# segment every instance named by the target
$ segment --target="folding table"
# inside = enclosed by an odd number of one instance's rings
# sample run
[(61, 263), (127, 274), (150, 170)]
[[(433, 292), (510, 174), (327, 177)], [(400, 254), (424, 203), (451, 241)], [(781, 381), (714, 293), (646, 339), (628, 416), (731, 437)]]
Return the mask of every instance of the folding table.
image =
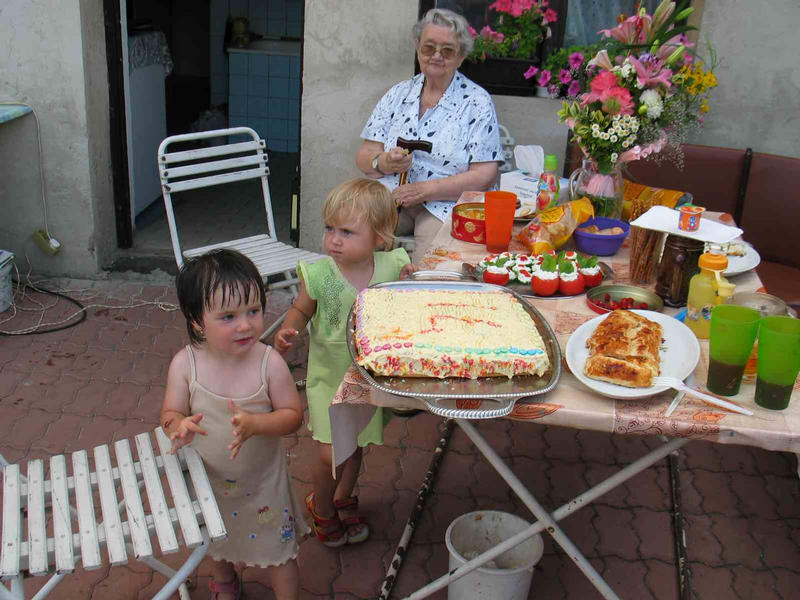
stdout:
[[(525, 530), (410, 595), (408, 600), (426, 597), (537, 533), (547, 531), (606, 599), (619, 598), (559, 527), (557, 522), (654, 464), (693, 439), (757, 446), (765, 449), (800, 452), (800, 389), (795, 388), (788, 410), (777, 412), (759, 408), (753, 401), (754, 386), (752, 381), (743, 383), (740, 394), (730, 399), (754, 411), (754, 416), (744, 416), (709, 406), (687, 394), (670, 417), (663, 416), (676, 394), (670, 391), (639, 400), (618, 401), (599, 395), (586, 387), (565, 369), (555, 390), (532, 401), (518, 401), (507, 418), (620, 434), (647, 434), (673, 438), (549, 514), (497, 454), (469, 420), (457, 418), (456, 423), (538, 520)], [(330, 408), (335, 464), (341, 464), (355, 448), (354, 438), (372, 415), (376, 405), (422, 408), (443, 416), (456, 416), (455, 411), (437, 410), (436, 404), (377, 392), (368, 385), (355, 368), (350, 368)], [(445, 222), (421, 263), (422, 268), (449, 271), (460, 271), (462, 261), (475, 263), (487, 253), (482, 246), (453, 239), (449, 234), (450, 224)], [(598, 316), (587, 307), (584, 296), (572, 298), (530, 300), (551, 325), (563, 350), (571, 333), (583, 323)], [(619, 281), (628, 278), (628, 251), (625, 247), (616, 256), (603, 258), (613, 269)], [(732, 278), (739, 291), (754, 291), (761, 285), (754, 270)], [(708, 341), (701, 341), (701, 357), (693, 375), (697, 389), (707, 376)], [(473, 416), (480, 407), (473, 402), (464, 406)], [(523, 252), (523, 248), (513, 239), (510, 251)], [(493, 401), (484, 401), (492, 417)]]
[[(28, 462), (25, 476), (18, 464), (8, 464), (0, 455), (0, 465), (3, 469), (2, 550), (0, 554), (0, 578), (11, 581), (11, 590), (0, 584), (0, 600), (24, 599), (23, 577), (55, 573), (33, 598), (45, 598), (62, 579), (72, 573), (79, 561), (87, 571), (100, 568), (106, 558), (111, 567), (128, 563), (129, 555), (166, 576), (169, 580), (153, 598), (165, 600), (178, 590), (182, 600), (189, 598), (185, 581), (206, 554), (210, 542), (224, 540), (227, 534), (201, 458), (189, 445), (170, 455), (171, 441), (159, 426), (154, 432), (158, 450), (154, 450), (149, 432), (134, 436), (138, 461), (134, 457), (129, 439), (114, 442), (114, 462), (107, 444), (93, 448), (94, 470), (90, 469), (89, 456), (86, 450), (73, 451), (69, 460), (63, 454), (49, 458), (49, 473), (45, 474), (44, 459), (35, 459)], [(175, 553), (183, 546), (193, 549), (179, 570), (173, 570), (154, 558), (153, 533), (163, 554)], [(162, 476), (167, 479), (172, 499), (171, 506), (162, 488)], [(117, 495), (118, 486), (122, 492), (122, 500)], [(140, 492), (142, 486), (147, 491), (144, 497)], [(102, 522), (97, 520), (98, 512), (102, 514)], [(71, 476), (66, 463), (71, 462)]]

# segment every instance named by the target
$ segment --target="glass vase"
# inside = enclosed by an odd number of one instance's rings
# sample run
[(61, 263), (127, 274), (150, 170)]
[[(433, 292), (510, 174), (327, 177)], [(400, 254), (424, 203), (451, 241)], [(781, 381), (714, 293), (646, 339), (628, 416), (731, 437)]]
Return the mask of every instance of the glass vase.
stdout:
[(590, 159), (584, 159), (581, 167), (572, 173), (569, 180), (570, 200), (582, 197), (588, 197), (594, 209), (595, 217), (603, 217), (621, 219), (623, 204), (623, 185), (621, 171), (621, 165), (616, 165), (611, 172), (606, 173), (599, 170), (596, 162)]

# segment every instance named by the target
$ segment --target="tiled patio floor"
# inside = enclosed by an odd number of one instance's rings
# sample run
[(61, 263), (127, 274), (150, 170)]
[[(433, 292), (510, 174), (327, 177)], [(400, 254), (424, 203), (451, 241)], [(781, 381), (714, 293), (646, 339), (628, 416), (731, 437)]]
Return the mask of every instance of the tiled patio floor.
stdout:
[[(151, 430), (157, 423), (169, 358), (187, 340), (181, 315), (150, 304), (133, 308), (89, 308), (87, 320), (73, 328), (50, 334), (0, 337), (0, 451), (11, 463), (90, 447)], [(787, 599), (800, 597), (800, 493), (795, 456), (746, 447), (693, 442), (680, 451), (680, 489), (686, 526), (691, 599)], [(359, 493), (374, 534), (366, 544), (331, 551), (310, 538), (303, 543), (300, 558), (302, 599), (375, 599), (439, 436), (440, 419), (428, 414), (393, 420), (386, 431), (386, 445), (368, 449)], [(620, 597), (627, 599), (679, 599), (667, 461), (662, 461), (563, 521), (563, 527)], [(477, 423), (477, 427), (547, 507), (553, 509), (654, 446), (659, 441), (498, 420)], [(531, 516), (456, 427), (393, 595), (397, 599), (446, 572), (448, 555), (444, 542), (444, 530), (457, 515), (479, 508), (494, 508)], [(165, 580), (136, 562), (124, 566), (77, 573), (66, 578), (50, 597), (57, 599), (149, 599)], [(145, 301), (176, 302), (171, 284), (64, 280), (52, 283), (84, 303), (118, 306)], [(545, 537), (545, 555), (536, 568), (530, 598), (600, 598), (567, 556)], [(305, 427), (284, 439), (297, 492), (304, 495), (310, 487), (311, 440)], [(264, 574), (254, 569), (243, 571), (246, 598), (273, 598)], [(204, 563), (193, 578), (195, 599), (208, 599), (209, 567)], [(74, 309), (61, 299), (48, 310), (45, 322), (56, 322)], [(37, 313), (28, 313), (0, 325), (2, 331), (35, 324)], [(270, 295), (270, 319), (275, 318), (289, 297), (278, 293)], [(304, 377), (301, 352), (294, 359), (296, 379)], [(42, 586), (43, 578), (26, 580), (27, 594)], [(444, 590), (431, 597), (446, 598)], [(173, 554), (165, 562), (179, 562)]]

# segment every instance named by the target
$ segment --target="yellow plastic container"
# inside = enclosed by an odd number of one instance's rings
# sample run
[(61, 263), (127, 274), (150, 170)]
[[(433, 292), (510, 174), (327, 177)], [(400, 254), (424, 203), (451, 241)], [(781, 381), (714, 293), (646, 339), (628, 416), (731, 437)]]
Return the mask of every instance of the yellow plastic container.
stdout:
[(711, 314), (713, 307), (726, 301), (733, 293), (735, 285), (728, 282), (722, 275), (728, 265), (727, 256), (711, 253), (703, 253), (697, 261), (701, 271), (692, 277), (689, 286), (685, 324), (701, 339), (709, 339)]

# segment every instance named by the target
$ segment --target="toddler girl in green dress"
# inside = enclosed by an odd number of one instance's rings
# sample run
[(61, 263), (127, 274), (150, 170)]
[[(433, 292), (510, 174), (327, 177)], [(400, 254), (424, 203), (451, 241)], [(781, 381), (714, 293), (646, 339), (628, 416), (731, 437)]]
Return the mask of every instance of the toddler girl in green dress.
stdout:
[(384, 420), (380, 407), (359, 438), (357, 451), (337, 471), (337, 479), (332, 478), (331, 427), (328, 410), (330, 403), (351, 362), (346, 341), (347, 316), (359, 291), (373, 284), (405, 278), (417, 270), (402, 247), (391, 251), (398, 216), (390, 192), (378, 181), (357, 177), (340, 185), (329, 193), (323, 209), (324, 232), (323, 249), (328, 258), (312, 264), (299, 262), (297, 269), (301, 282), (299, 293), (275, 337), (275, 347), (281, 354), (289, 350), (299, 331), (310, 321), (310, 346), (306, 387), (309, 409), (309, 428), (316, 443), (317, 454), (313, 474), (313, 490), (305, 499), (312, 517), (315, 535), (327, 546), (333, 547), (366, 541), (370, 528), (358, 514), (358, 502), (353, 493), (361, 465), (363, 447), (369, 444), (382, 444)]

